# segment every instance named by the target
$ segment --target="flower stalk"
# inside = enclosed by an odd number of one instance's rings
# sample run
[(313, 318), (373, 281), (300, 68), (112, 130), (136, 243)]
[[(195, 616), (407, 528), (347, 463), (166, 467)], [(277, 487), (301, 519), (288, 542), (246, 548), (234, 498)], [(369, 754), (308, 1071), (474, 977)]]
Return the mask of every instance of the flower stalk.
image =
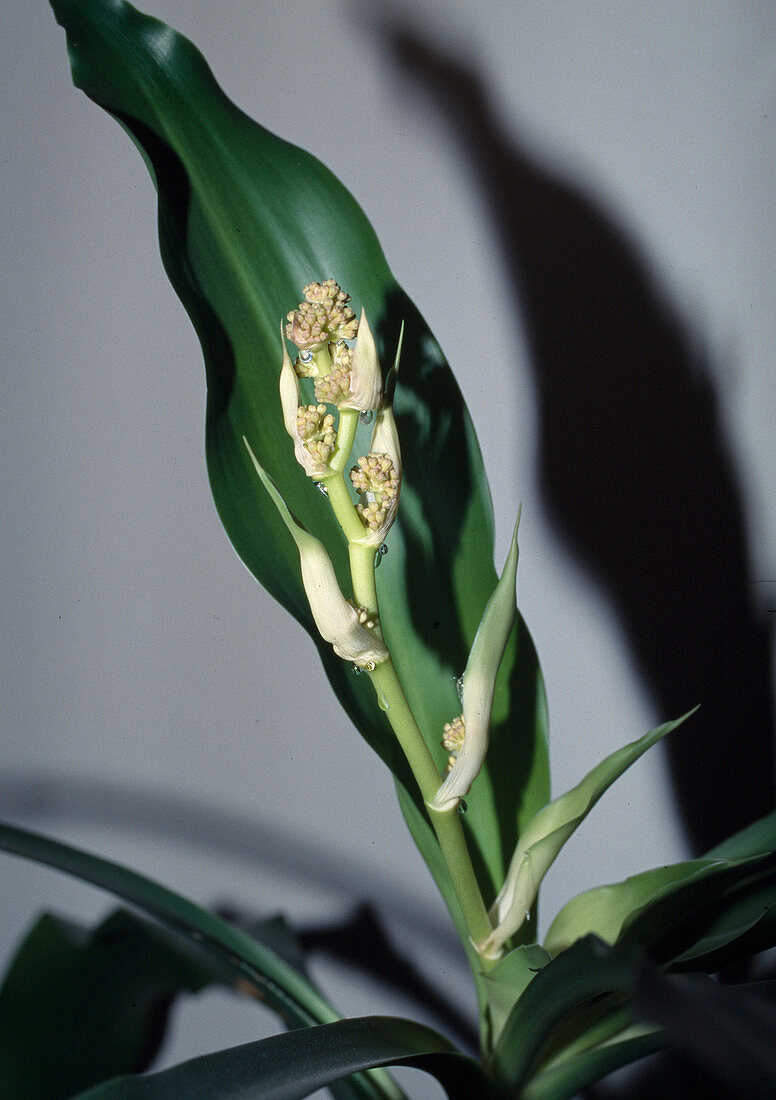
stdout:
[[(310, 479), (324, 483), (330, 504), (347, 541), (354, 600), (348, 601), (339, 589), (332, 563), (322, 544), (298, 523), (245, 440), (253, 465), (295, 540), (300, 556), (302, 579), (317, 629), (337, 654), (370, 675), (380, 706), (385, 712), (412, 771), (444, 857), (472, 946), (486, 940), (494, 930), (478, 885), (459, 814), (448, 812), (460, 799), (434, 801), (445, 787), (431, 752), (410, 707), (381, 630), (375, 575), (375, 558), (397, 515), (401, 485), (401, 452), (391, 402), (392, 385), (384, 386), (374, 338), (364, 310), (358, 322), (348, 304), (349, 298), (332, 278), (304, 287), (305, 301), (288, 314), (285, 329), (281, 326), (282, 358), (280, 377), (280, 395), (284, 424), (293, 444), (295, 458)], [(345, 477), (361, 414), (374, 414), (375, 421), (369, 453), (360, 456)], [(312, 382), (316, 404), (303, 404), (301, 385)], [(297, 344), (298, 356), (292, 364), (283, 334)], [(395, 381), (402, 336), (388, 382)], [(493, 962), (480, 954), (480, 965), (486, 970)], [(359, 497), (354, 503), (349, 482)], [(356, 338), (352, 349), (346, 341)], [(478, 683), (476, 669), (471, 681)]]

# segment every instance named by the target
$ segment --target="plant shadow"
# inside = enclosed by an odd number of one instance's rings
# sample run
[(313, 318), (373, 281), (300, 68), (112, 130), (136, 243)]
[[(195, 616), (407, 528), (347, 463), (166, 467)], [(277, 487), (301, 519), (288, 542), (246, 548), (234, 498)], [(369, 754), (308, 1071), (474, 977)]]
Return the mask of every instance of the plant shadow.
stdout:
[(467, 64), (438, 51), (409, 24), (376, 26), (384, 56), (393, 57), (401, 83), (418, 91), (448, 127), (468, 159), (494, 223), (527, 337), (538, 412), (540, 479), (548, 514), (557, 532), (605, 592), (620, 617), (638, 669), (663, 719), (677, 716), (699, 702), (702, 708), (679, 736), (665, 743), (675, 795), (687, 838), (695, 852), (704, 851), (773, 808), (774, 743), (770, 632), (755, 608), (740, 489), (708, 366), (693, 348), (687, 326), (662, 292), (626, 229), (578, 185), (544, 168), (499, 120), (482, 79)]

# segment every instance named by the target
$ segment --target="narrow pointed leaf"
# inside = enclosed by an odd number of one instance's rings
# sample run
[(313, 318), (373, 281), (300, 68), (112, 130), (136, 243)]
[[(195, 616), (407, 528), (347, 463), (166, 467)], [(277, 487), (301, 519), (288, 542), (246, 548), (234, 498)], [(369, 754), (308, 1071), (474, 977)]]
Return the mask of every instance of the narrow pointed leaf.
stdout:
[[(303, 284), (333, 275), (353, 297), (353, 308), (366, 310), (382, 363), (389, 361), (404, 323), (402, 365), (393, 403), (403, 455), (403, 488), (398, 517), (388, 537), (389, 553), (377, 575), (383, 630), (421, 727), (441, 766), (440, 731), (456, 706), (455, 678), (461, 674), (484, 607), (495, 585), (492, 512), (479, 449), (462, 397), (442, 354), (418, 312), (394, 280), (372, 230), (354, 199), (318, 160), (253, 123), (222, 94), (201, 55), (186, 39), (121, 0), (50, 0), (58, 21), (66, 28), (74, 82), (118, 120), (140, 148), (158, 191), (161, 251), (168, 274), (193, 320), (203, 348), (208, 384), (206, 445), (210, 480), (218, 511), (233, 545), (254, 574), (311, 632), (334, 688), (355, 724), (423, 811), (409, 773), (365, 677), (355, 678), (317, 635), (302, 588), (298, 558), (280, 518), (260, 485), (242, 441), (245, 436), (295, 516), (326, 546), (344, 589), (347, 563), (339, 529), (326, 502), (295, 462), (280, 410), (278, 323), (298, 302)], [(496, 689), (491, 746), (466, 822), (483, 888), (491, 896), (500, 883), (519, 828), (547, 797), (546, 709), (536, 653), (521, 621), (510, 638)], [(436, 843), (427, 823), (413, 834), (428, 860)], [(355, 446), (364, 454), (369, 442), (362, 430)], [(297, 83), (289, 74), (289, 95), (298, 94)]]
[(498, 948), (524, 923), (528, 910), (535, 900), (539, 885), (563, 846), (608, 788), (653, 745), (680, 725), (689, 715), (667, 723), (613, 753), (598, 765), (575, 787), (544, 807), (528, 822), (512, 860), (505, 885), (494, 906), (494, 914), (499, 926), (486, 942), (485, 950)]
[(622, 1037), (564, 1060), (541, 1072), (527, 1082), (520, 1095), (521, 1100), (571, 1100), (588, 1087), (610, 1073), (664, 1048), (668, 1041), (663, 1029), (634, 1026)]
[(76, 1100), (171, 1100), (178, 1097), (201, 1100), (298, 1100), (353, 1073), (381, 1066), (407, 1065), (432, 1074), (441, 1082), (451, 1100), (497, 1097), (497, 1092), (476, 1062), (460, 1054), (447, 1040), (429, 1028), (411, 1021), (387, 1017), (366, 1017), (302, 1029), (205, 1056), (155, 1074), (115, 1080), (81, 1094)]
[(776, 873), (772, 869), (769, 875), (744, 882), (741, 887), (726, 890), (713, 917), (704, 921), (703, 930), (694, 943), (673, 959), (671, 965), (672, 969), (701, 969), (710, 972), (776, 946)]

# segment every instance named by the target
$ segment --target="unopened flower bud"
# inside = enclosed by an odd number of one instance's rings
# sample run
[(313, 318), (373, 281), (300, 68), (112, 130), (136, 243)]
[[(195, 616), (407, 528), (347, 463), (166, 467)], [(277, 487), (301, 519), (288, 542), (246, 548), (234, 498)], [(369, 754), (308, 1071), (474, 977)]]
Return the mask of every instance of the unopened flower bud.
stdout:
[(286, 336), (303, 352), (315, 352), (332, 340), (355, 338), (358, 327), (358, 322), (353, 311), (348, 305), (350, 298), (331, 277), (321, 283), (312, 283), (305, 286), (303, 291), (305, 299), (298, 307), (287, 314)]

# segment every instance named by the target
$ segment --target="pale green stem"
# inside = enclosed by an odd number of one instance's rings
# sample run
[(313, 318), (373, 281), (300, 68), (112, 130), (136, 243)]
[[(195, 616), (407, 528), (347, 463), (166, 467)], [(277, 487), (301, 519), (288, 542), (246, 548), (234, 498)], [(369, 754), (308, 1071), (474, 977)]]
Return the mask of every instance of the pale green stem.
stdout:
[(364, 537), (366, 531), (351, 499), (344, 477), (340, 475), (335, 475), (326, 478), (325, 483), (329, 500), (335, 515), (350, 545), (356, 540)]
[[(423, 799), (427, 806), (437, 793), (441, 780), (437, 767), (410, 708), (390, 656), (369, 674), (377, 692), (380, 705), (384, 709), (416, 779)], [(452, 885), (461, 909), (469, 936), (475, 944), (486, 938), (493, 929), (481, 895), (457, 810), (438, 812), (428, 809), (429, 815), (451, 878)], [(482, 969), (489, 969), (493, 961), (481, 957)]]
[[(449, 872), (452, 885), (461, 909), (468, 933), (475, 945), (492, 933), (492, 926), (479, 889), (459, 814), (455, 808), (442, 812), (429, 809), (428, 804), (434, 799), (442, 780), (429, 748), (417, 724), (390, 656), (369, 673), (381, 706), (385, 711), (417, 782)], [(355, 603), (376, 614), (379, 622), (379, 610), (375, 580), (375, 547), (360, 543), (366, 532), (351, 498), (343, 472), (355, 434), (358, 414), (350, 410), (341, 412), (337, 449), (332, 465), (339, 473), (325, 480), (330, 503), (348, 541), (353, 592)], [(486, 970), (493, 966), (493, 961), (480, 956), (481, 967)]]
[(330, 464), (331, 468), (339, 473), (344, 473), (354, 442), (360, 414), (354, 409), (342, 409), (340, 414), (335, 451)]

